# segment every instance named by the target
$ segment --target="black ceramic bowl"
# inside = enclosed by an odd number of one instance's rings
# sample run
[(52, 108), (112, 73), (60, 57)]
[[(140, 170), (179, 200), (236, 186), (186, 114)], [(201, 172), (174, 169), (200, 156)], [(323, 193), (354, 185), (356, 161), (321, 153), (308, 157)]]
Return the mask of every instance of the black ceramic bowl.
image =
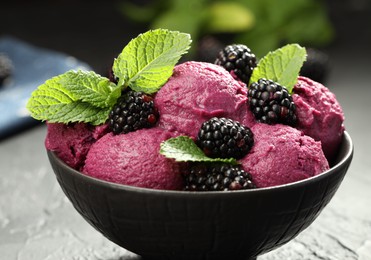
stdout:
[(249, 259), (281, 246), (292, 239), (311, 224), (332, 198), (343, 179), (351, 162), (353, 154), (353, 145), (349, 134), (345, 133), (336, 161), (331, 169), (321, 174), (306, 180), (274, 187), (243, 191), (223, 192), (194, 192), (154, 190), (115, 184), (89, 177), (69, 167), (52, 152), (47, 152), (59, 184), (78, 212), (94, 227), (113, 242), (147, 259), (170, 259), (174, 260), (187, 259)]

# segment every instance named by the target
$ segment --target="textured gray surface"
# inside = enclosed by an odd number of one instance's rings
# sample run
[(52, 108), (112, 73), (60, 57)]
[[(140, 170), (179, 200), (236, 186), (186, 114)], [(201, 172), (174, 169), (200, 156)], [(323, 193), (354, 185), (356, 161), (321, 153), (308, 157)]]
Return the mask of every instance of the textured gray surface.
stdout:
[[(0, 259), (9, 260), (52, 260), (56, 259), (91, 260), (137, 260), (141, 258), (115, 245), (102, 236), (81, 218), (63, 194), (54, 177), (43, 146), (46, 130), (44, 126), (39, 126), (0, 142)], [(364, 34), (352, 29), (361, 28), (350, 28), (350, 38), (346, 43), (334, 45), (330, 52), (333, 67), (327, 85), (335, 92), (344, 109), (346, 117), (346, 128), (354, 140), (355, 150), (353, 162), (342, 184), (334, 198), (312, 225), (295, 239), (278, 249), (260, 257), (259, 260), (297, 259), (324, 260), (354, 259), (365, 260), (371, 259), (371, 173), (371, 163), (369, 150), (371, 146), (370, 132), (371, 124), (371, 102), (369, 102), (371, 91), (370, 39), (359, 41), (354, 40), (353, 36), (370, 35), (370, 29), (364, 28)], [(99, 62), (92, 57), (90, 61), (88, 51), (96, 51), (93, 47), (85, 49), (80, 53), (77, 47), (69, 52), (96, 67)], [(32, 40), (36, 44), (47, 44), (47, 37), (42, 38), (40, 33), (27, 31), (22, 38)], [(68, 45), (63, 45), (60, 41), (49, 46), (61, 50), (69, 51)], [(26, 24), (26, 29), (22, 29), (20, 24), (16, 24), (13, 30), (22, 36), (21, 30), (26, 30), (32, 26)], [(105, 54), (100, 53), (97, 58), (107, 58), (117, 49), (113, 48)], [(81, 46), (90, 40), (88, 36), (81, 40)], [(354, 20), (359, 20), (360, 16), (354, 16)], [(56, 39), (63, 40), (63, 34)], [(347, 39), (343, 34), (340, 39)]]

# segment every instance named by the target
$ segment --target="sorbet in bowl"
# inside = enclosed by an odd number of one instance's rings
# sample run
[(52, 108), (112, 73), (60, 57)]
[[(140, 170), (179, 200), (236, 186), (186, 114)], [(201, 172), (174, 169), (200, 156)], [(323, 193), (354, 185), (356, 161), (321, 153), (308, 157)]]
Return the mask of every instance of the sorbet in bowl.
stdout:
[(113, 63), (112, 74), (109, 79), (92, 72), (70, 71), (46, 81), (33, 93), (27, 106), (34, 118), (47, 121), (48, 131), (45, 144), (50, 161), (59, 184), (78, 212), (94, 227), (113, 242), (147, 259), (250, 259), (269, 251), (289, 241), (311, 224), (332, 198), (344, 177), (352, 159), (353, 143), (343, 124), (344, 116), (335, 96), (325, 87), (307, 78), (297, 76), (306, 55), (305, 49), (293, 43), (268, 54), (257, 64), (250, 59), (256, 59), (249, 48), (236, 45), (227, 46), (218, 57), (218, 64), (190, 61), (178, 63), (180, 57), (189, 48), (190, 38), (187, 34), (159, 29), (142, 34), (131, 41)]

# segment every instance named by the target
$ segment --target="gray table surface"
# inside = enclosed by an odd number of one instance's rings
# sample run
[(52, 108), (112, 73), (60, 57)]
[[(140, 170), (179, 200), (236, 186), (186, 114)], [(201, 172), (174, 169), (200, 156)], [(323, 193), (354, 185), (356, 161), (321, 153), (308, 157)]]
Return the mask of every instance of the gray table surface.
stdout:
[[(45, 126), (41, 125), (0, 142), (0, 259), (13, 260), (48, 260), (61, 259), (118, 260), (141, 259), (140, 257), (117, 246), (106, 239), (80, 217), (60, 189), (48, 161), (43, 144), (46, 132)], [(330, 260), (348, 259), (371, 260), (371, 158), (369, 152), (371, 145), (370, 131), (371, 125), (371, 86), (370, 42), (355, 42), (351, 50), (347, 44), (339, 44), (330, 49), (332, 68), (327, 85), (336, 95), (342, 106), (346, 117), (345, 126), (353, 139), (355, 148), (354, 159), (346, 177), (333, 199), (313, 224), (292, 241), (278, 249), (259, 257), (260, 260), (297, 259)], [(371, 34), (369, 30), (364, 33)]]

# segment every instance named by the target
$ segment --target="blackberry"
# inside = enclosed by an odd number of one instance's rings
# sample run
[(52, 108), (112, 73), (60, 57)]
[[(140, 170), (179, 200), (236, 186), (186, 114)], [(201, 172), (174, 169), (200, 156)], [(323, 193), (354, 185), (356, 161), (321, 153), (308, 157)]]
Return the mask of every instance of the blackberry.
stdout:
[(114, 134), (126, 133), (134, 131), (139, 129), (152, 127), (157, 122), (158, 116), (158, 112), (154, 105), (153, 98), (149, 95), (145, 94), (141, 92), (136, 92), (132, 90), (125, 90), (111, 111), (110, 111), (108, 124), (110, 128)]
[(190, 191), (217, 191), (236, 190), (251, 189), (256, 187), (252, 181), (251, 175), (247, 172), (243, 170), (240, 166), (225, 164), (213, 164), (199, 163), (191, 166), (189, 172), (185, 177), (185, 190)]
[(300, 75), (303, 76), (307, 77), (313, 80), (321, 83), (325, 83), (328, 75), (329, 69), (329, 58), (327, 54), (326, 53), (314, 48), (306, 48), (307, 52), (307, 59), (304, 63), (300, 71)]
[(3, 85), (3, 84), (8, 77), (12, 74), (13, 66), (12, 62), (11, 61), (8, 56), (2, 53), (0, 53), (0, 86)]
[(291, 96), (286, 88), (270, 80), (264, 78), (260, 78), (257, 82), (251, 84), (248, 90), (248, 101), (251, 109), (257, 121), (264, 123), (270, 124), (281, 123), (289, 125), (295, 125), (297, 118), (295, 113), (296, 107)]
[(248, 84), (253, 70), (257, 66), (256, 57), (247, 46), (240, 44), (232, 44), (234, 45), (229, 45), (220, 51), (215, 61), (215, 64), (219, 65), (224, 67), (227, 71), (232, 72), (244, 83)]
[(209, 157), (229, 158), (234, 157), (232, 158), (240, 159), (250, 151), (254, 143), (253, 134), (249, 128), (242, 126), (239, 122), (231, 120), (232, 119), (214, 117), (203, 123), (198, 133), (196, 143), (204, 152)]

